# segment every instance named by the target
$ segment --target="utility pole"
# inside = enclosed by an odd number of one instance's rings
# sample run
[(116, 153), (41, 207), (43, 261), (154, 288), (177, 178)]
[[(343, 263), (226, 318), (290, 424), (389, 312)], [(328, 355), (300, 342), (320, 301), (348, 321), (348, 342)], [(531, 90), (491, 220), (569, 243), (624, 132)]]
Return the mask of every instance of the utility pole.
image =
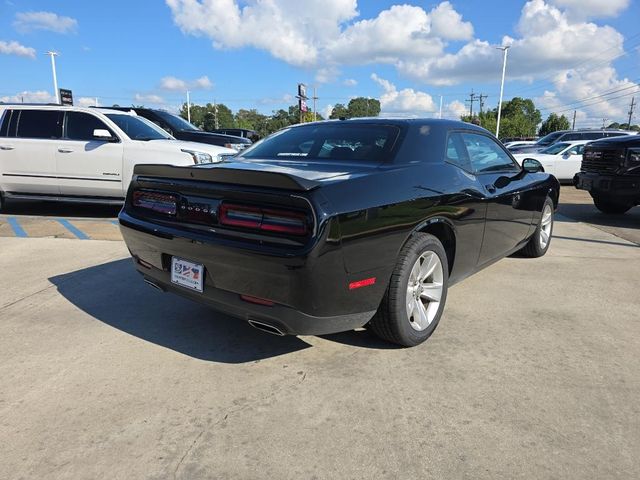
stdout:
[(313, 98), (312, 96), (313, 104), (313, 120), (314, 122), (317, 120), (316, 109), (316, 102), (318, 99), (318, 97), (316, 95), (316, 86), (314, 86), (313, 89)]
[(218, 115), (219, 111), (218, 106), (214, 98), (214, 127), (216, 130), (219, 129), (219, 124)]
[(473, 92), (473, 88), (469, 96), (469, 100), (466, 100), (465, 103), (469, 103), (470, 105), (470, 110), (469, 117), (470, 115), (470, 120), (473, 120), (473, 105), (477, 98), (476, 94)]
[(52, 69), (53, 81), (54, 88), (56, 99), (56, 101), (59, 105), (61, 102), (60, 95), (58, 87), (57, 78), (55, 59), (55, 56), (59, 56), (59, 53), (54, 51), (47, 51), (45, 54), (50, 56)]
[(481, 94), (478, 96), (479, 102), (479, 123), (481, 127), (482, 125), (482, 117), (484, 104), (484, 100), (489, 96)]
[(576, 111), (575, 109), (573, 113), (572, 130), (575, 130), (576, 112)]
[(440, 103), (439, 114), (439, 118), (442, 119), (443, 100), (443, 97), (444, 96), (440, 95)]
[(602, 129), (605, 129), (606, 125), (606, 123), (608, 120), (608, 118), (603, 118), (602, 121)]
[(628, 124), (628, 130), (631, 130), (631, 123), (634, 109), (635, 103), (635, 97), (632, 97), (629, 113)]
[(504, 82), (506, 69), (507, 57), (508, 50), (511, 46), (504, 46), (502, 47), (495, 47), (498, 49), (503, 51), (503, 63), (501, 83), (500, 94), (498, 106), (497, 118), (496, 133), (496, 137), (499, 138), (499, 133), (501, 114), (501, 109), (503, 97)]
[(191, 122), (190, 109), (190, 93), (187, 89), (186, 93), (187, 99), (187, 113), (188, 117), (187, 119), (189, 123)]

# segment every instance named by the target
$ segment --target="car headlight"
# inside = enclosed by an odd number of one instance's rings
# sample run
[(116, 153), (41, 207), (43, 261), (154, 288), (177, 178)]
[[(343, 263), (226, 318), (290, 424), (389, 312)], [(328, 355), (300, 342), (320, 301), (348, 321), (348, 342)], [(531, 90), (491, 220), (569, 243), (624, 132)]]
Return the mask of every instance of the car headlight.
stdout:
[(216, 155), (215, 163), (216, 162), (217, 163), (222, 162), (236, 155), (236, 153), (220, 153)]
[(182, 149), (181, 151), (190, 155), (196, 165), (197, 164), (212, 163), (213, 159), (211, 155), (207, 153), (203, 152), (194, 151), (185, 149)]
[(627, 157), (629, 165), (640, 165), (640, 149), (638, 148), (629, 148)]

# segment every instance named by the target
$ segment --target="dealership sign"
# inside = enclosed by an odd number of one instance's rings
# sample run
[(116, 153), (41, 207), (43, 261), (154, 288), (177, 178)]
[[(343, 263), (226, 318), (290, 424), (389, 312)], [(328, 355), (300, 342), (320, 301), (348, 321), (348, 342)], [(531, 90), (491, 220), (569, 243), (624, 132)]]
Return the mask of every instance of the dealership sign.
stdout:
[(59, 89), (59, 96), (61, 105), (73, 105), (73, 100), (72, 91), (67, 89)]

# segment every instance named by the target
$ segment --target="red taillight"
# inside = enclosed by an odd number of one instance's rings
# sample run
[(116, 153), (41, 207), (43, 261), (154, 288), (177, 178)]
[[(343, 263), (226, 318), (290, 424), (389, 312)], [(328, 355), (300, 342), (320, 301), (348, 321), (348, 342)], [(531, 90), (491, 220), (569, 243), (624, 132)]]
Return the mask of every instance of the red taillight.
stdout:
[(245, 301), (251, 303), (266, 306), (272, 306), (276, 304), (273, 301), (266, 299), (251, 296), (247, 295), (240, 295), (240, 298)]
[(223, 225), (241, 227), (294, 235), (306, 235), (308, 232), (308, 224), (306, 215), (299, 212), (232, 204), (221, 204), (219, 211), (219, 222)]
[(368, 286), (374, 285), (376, 281), (376, 277), (372, 277), (363, 280), (352, 282), (349, 285), (349, 289), (351, 290)]
[(142, 191), (133, 191), (133, 207), (142, 208), (169, 215), (175, 215), (177, 210), (177, 198), (173, 195), (156, 192)]

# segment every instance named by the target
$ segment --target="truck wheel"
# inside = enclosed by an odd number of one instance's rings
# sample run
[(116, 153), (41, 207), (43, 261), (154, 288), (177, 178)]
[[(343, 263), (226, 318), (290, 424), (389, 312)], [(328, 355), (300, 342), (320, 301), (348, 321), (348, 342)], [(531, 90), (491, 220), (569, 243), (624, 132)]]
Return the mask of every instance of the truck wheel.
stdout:
[(534, 233), (531, 237), (528, 242), (519, 252), (523, 256), (531, 258), (537, 258), (545, 255), (549, 248), (552, 236), (554, 219), (554, 207), (553, 202), (548, 196), (544, 203), (540, 222), (537, 227)]
[(629, 210), (632, 206), (628, 204), (615, 202), (615, 201), (604, 200), (598, 197), (593, 197), (594, 204), (598, 210), (606, 214), (623, 214)]
[(371, 330), (382, 339), (407, 347), (418, 345), (426, 340), (434, 331), (440, 319), (445, 305), (448, 285), (448, 265), (446, 253), (441, 243), (434, 235), (420, 233), (413, 236), (402, 249), (385, 294), (378, 311), (370, 323)]

